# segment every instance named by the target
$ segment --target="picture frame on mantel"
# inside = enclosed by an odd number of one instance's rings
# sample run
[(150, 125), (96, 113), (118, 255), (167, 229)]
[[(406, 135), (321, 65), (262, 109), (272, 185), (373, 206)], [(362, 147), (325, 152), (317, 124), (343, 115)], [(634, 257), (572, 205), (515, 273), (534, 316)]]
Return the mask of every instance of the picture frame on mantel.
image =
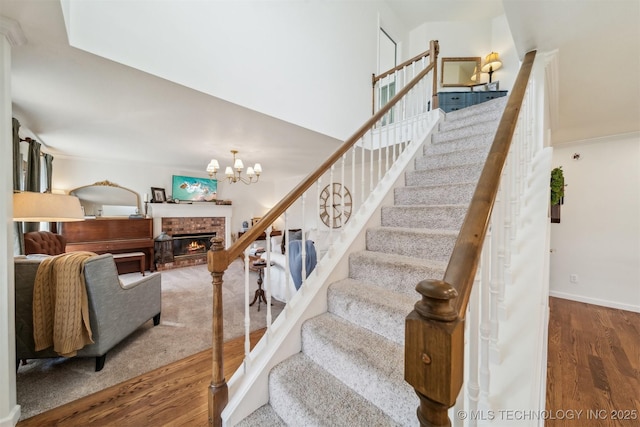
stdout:
[(151, 192), (152, 196), (151, 203), (163, 203), (167, 201), (166, 198), (165, 188), (151, 187)]

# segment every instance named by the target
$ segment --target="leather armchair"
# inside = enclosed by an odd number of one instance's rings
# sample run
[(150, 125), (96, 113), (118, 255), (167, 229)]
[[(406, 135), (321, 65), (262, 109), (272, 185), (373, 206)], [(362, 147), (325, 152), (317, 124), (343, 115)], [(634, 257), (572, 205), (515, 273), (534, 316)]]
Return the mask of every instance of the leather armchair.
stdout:
[(64, 236), (46, 231), (32, 231), (24, 234), (25, 254), (37, 254), (58, 255), (66, 252), (66, 239)]
[[(94, 343), (79, 349), (76, 357), (96, 357), (96, 371), (100, 371), (104, 366), (107, 352), (142, 325), (152, 318), (155, 326), (160, 323), (161, 307), (161, 276), (158, 272), (149, 274), (136, 281), (123, 285), (119, 279), (116, 267), (112, 254), (105, 254), (92, 257), (85, 262), (84, 271), (88, 300), (90, 322)], [(33, 334), (33, 289), (38, 267), (43, 257), (23, 257), (15, 257), (15, 294), (16, 362), (23, 359), (60, 357), (50, 348), (36, 352)]]

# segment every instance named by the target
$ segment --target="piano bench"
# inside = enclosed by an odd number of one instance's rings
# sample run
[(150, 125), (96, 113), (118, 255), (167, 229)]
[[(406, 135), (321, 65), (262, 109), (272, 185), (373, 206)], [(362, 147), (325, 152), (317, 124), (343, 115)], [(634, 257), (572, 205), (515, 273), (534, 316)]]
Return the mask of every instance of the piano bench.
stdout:
[(138, 261), (140, 266), (140, 271), (143, 276), (145, 275), (145, 253), (141, 252), (132, 252), (128, 253), (121, 253), (113, 254), (113, 257), (116, 264), (121, 263), (134, 261)]

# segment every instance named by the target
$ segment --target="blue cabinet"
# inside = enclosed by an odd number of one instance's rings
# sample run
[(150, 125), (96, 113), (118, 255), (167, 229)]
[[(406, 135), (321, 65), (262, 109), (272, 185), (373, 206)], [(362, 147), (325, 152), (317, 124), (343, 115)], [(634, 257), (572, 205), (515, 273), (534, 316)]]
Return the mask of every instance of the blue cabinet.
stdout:
[(439, 92), (438, 97), (439, 107), (446, 113), (481, 103), (497, 98), (506, 96), (508, 91), (503, 91), (458, 92)]

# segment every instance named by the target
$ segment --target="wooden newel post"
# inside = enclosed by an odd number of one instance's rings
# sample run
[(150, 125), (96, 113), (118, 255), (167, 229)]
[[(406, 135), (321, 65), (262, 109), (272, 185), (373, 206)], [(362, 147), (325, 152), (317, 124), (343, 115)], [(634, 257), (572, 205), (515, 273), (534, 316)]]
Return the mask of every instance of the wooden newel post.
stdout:
[(222, 238), (216, 237), (211, 239), (212, 245), (207, 255), (208, 269), (212, 274), (213, 297), (212, 340), (212, 379), (209, 387), (208, 402), (208, 417), (209, 425), (217, 427), (222, 425), (222, 421), (221, 414), (228, 401), (228, 389), (226, 381), (224, 377), (223, 360), (223, 308), (222, 293), (223, 275), (228, 266), (228, 253), (224, 248), (224, 243)]
[(420, 399), (417, 415), (421, 426), (438, 427), (452, 426), (448, 414), (448, 409), (454, 405), (463, 383), (464, 321), (458, 317), (453, 301), (459, 294), (450, 284), (440, 280), (424, 280), (417, 285), (416, 289), (422, 296), (422, 300), (417, 302), (414, 310), (407, 316), (405, 324), (405, 380), (414, 387)]
[(430, 52), (431, 62), (435, 65), (433, 69), (432, 94), (432, 110), (439, 108), (438, 87), (438, 72), (437, 70), (438, 66), (439, 44), (438, 40), (431, 40), (430, 43)]

